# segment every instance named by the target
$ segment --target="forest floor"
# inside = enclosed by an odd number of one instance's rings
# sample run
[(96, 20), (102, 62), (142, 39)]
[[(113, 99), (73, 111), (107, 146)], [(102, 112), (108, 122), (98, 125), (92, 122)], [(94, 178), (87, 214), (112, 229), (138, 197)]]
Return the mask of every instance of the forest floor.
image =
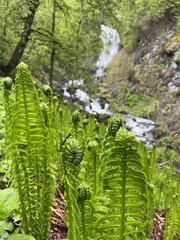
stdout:
[[(53, 212), (51, 220), (51, 232), (49, 240), (67, 240), (67, 234), (68, 230), (67, 226), (65, 222), (65, 210), (64, 212), (65, 206), (65, 201), (63, 196), (61, 192), (58, 189), (58, 193), (56, 197), (56, 203), (53, 209)], [(149, 240), (163, 240), (164, 238), (165, 215), (165, 214), (164, 210), (163, 212), (156, 212), (154, 215), (154, 222), (152, 232), (152, 234)], [(180, 239), (176, 238), (173, 240), (180, 240)]]

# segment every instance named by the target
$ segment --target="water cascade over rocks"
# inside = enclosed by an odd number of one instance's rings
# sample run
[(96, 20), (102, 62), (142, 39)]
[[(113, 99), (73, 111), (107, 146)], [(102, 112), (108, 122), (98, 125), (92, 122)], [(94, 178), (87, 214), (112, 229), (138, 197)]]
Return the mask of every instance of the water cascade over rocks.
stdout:
[[(95, 78), (103, 77), (104, 73), (104, 72), (108, 65), (116, 54), (118, 53), (120, 42), (120, 38), (118, 33), (116, 29), (111, 28), (105, 25), (101, 25), (101, 33), (100, 37), (103, 43), (103, 49), (96, 63), (97, 70), (96, 71)], [(63, 88), (65, 98), (66, 97), (71, 97), (70, 92), (69, 94), (68, 89), (72, 86), (77, 89), (74, 95), (74, 96), (82, 102), (88, 104), (85, 106), (85, 110), (90, 113), (97, 114), (113, 115), (111, 114), (113, 113), (108, 110), (109, 104), (105, 102), (104, 108), (100, 105), (99, 100), (98, 98), (90, 100), (88, 94), (79, 88), (82, 84), (83, 86), (83, 79), (78, 79), (80, 80), (71, 80), (67, 83), (65, 85)]]
[[(109, 109), (108, 111), (109, 104), (105, 102), (103, 107), (99, 102), (99, 98), (94, 99), (90, 99), (89, 95), (80, 88), (84, 83), (83, 78), (78, 80), (71, 80), (63, 86), (64, 96), (70, 98), (70, 97), (75, 98), (82, 102), (83, 105), (85, 105), (85, 110), (89, 113), (101, 115), (107, 115), (112, 116), (113, 114)], [(114, 29), (104, 25), (101, 25), (102, 32), (100, 36), (103, 42), (104, 47), (100, 55), (96, 64), (97, 68), (95, 78), (96, 79), (103, 76), (104, 72), (108, 65), (114, 57), (118, 52), (120, 43), (120, 39), (117, 31)], [(125, 126), (135, 134), (138, 140), (149, 143), (153, 140), (153, 135), (149, 132), (156, 126), (154, 121), (130, 115), (123, 115), (125, 122)], [(68, 90), (72, 85), (76, 90), (75, 94), (71, 95)]]
[(104, 48), (100, 54), (100, 55), (96, 64), (97, 69), (96, 72), (96, 78), (101, 77), (104, 75), (104, 71), (108, 65), (114, 57), (118, 52), (120, 44), (120, 38), (118, 33), (116, 29), (111, 28), (105, 25), (101, 25), (101, 32), (102, 30), (100, 37), (103, 43)]

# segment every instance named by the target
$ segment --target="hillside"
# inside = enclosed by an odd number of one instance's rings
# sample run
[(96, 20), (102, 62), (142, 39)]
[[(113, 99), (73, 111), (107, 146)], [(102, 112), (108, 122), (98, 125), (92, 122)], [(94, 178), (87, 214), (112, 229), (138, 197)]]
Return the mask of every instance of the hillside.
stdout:
[(104, 77), (98, 80), (98, 94), (101, 93), (101, 99), (109, 102), (112, 111), (126, 114), (130, 114), (151, 119), (156, 122), (156, 126), (154, 130), (154, 137), (157, 143), (161, 146), (165, 146), (170, 149), (180, 152), (180, 132), (179, 128), (180, 122), (180, 41), (180, 34), (176, 30), (175, 20), (166, 18), (162, 20), (150, 22), (148, 27), (145, 31), (138, 44), (131, 52), (122, 46), (118, 54), (109, 65), (107, 69)]

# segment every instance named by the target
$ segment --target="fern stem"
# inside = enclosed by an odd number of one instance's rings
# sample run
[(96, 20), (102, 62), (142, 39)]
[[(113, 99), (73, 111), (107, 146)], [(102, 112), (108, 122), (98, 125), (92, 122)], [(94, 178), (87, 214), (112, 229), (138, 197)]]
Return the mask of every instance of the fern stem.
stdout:
[(97, 168), (96, 163), (97, 165), (96, 160), (96, 153), (94, 153), (94, 160), (93, 158), (94, 162), (94, 193), (96, 196), (97, 190), (97, 180), (96, 182), (97, 176)]
[(124, 236), (125, 230), (125, 220), (126, 204), (126, 198), (125, 200), (126, 196), (126, 167), (127, 169), (126, 162), (126, 147), (125, 145), (124, 155), (123, 153), (124, 157), (122, 167), (122, 176), (121, 193), (121, 205), (120, 222), (120, 227), (119, 240), (125, 240), (125, 234)]
[(85, 221), (86, 223), (85, 214), (85, 209), (84, 202), (85, 201), (81, 200), (78, 205), (79, 205), (79, 208), (81, 213), (81, 217), (82, 231), (82, 238), (83, 240), (87, 240), (86, 228)]

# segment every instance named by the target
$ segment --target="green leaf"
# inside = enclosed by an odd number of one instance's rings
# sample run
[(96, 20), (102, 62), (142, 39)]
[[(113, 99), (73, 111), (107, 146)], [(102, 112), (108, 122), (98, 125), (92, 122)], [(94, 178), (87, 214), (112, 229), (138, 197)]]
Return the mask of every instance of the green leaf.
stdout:
[(9, 216), (13, 209), (14, 210), (16, 208), (19, 200), (19, 196), (17, 190), (12, 188), (7, 188), (9, 189), (0, 190), (0, 220), (3, 220)]
[(0, 236), (2, 236), (2, 234), (6, 231), (4, 230), (12, 231), (14, 227), (13, 223), (12, 222), (4, 221), (0, 221)]
[(4, 233), (6, 225), (6, 221), (0, 221), (0, 236)]
[(10, 235), (7, 239), (8, 240), (34, 240), (36, 239), (32, 236), (27, 235), (23, 234), (14, 234)]

